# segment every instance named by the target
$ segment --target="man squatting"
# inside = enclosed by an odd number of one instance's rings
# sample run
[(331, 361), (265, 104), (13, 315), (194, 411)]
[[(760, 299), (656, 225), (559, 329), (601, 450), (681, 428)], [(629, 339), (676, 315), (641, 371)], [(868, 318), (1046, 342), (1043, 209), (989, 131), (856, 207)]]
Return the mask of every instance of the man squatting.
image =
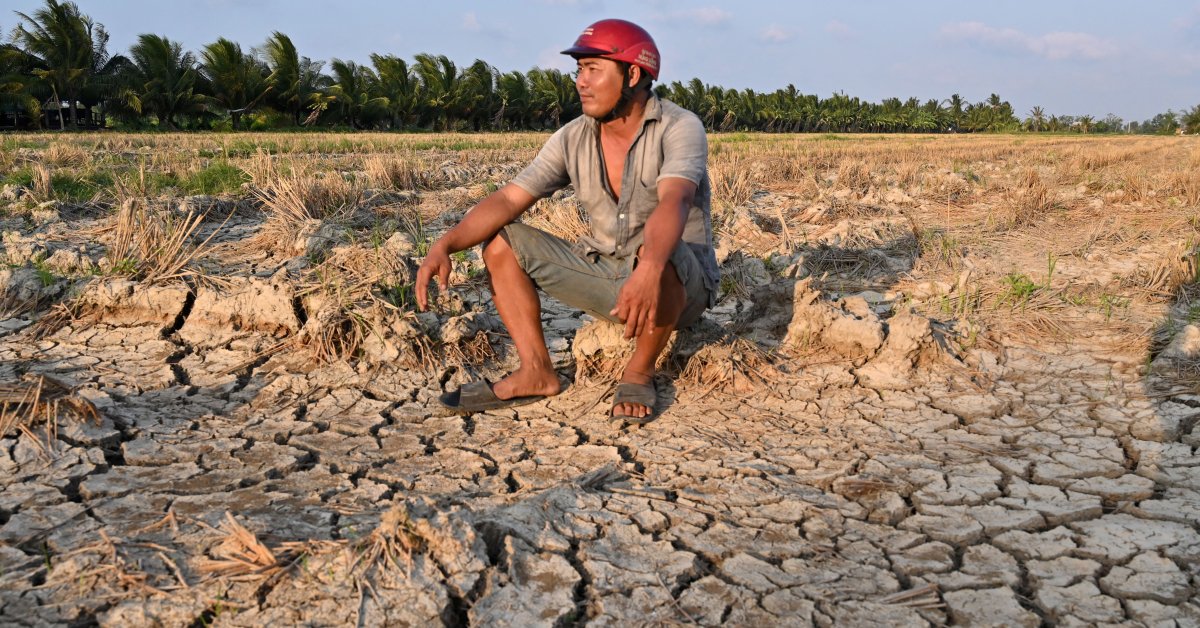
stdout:
[[(472, 208), (462, 221), (432, 245), (416, 276), (416, 295), (419, 308), (427, 309), (427, 286), (434, 277), (445, 291), (454, 253), (480, 244), (498, 314), (513, 340), (520, 362), (519, 369), (497, 382), (476, 381), (441, 396), (441, 402), (456, 412), (466, 413), (530, 403), (559, 393), (562, 387), (545, 343), (538, 290), (594, 316), (624, 325), (624, 337), (635, 340), (635, 350), (623, 372), (613, 398), (612, 416), (635, 424), (653, 419), (656, 405), (655, 366), (674, 329), (692, 324), (715, 300), (719, 273), (712, 242), (706, 135), (696, 115), (651, 93), (651, 82), (659, 77), (659, 52), (650, 35), (636, 24), (611, 18), (590, 25), (564, 53), (577, 59), (576, 85), (584, 114), (559, 129), (520, 175)], [(515, 221), (535, 203), (571, 183), (590, 223), (590, 235), (573, 244)]]

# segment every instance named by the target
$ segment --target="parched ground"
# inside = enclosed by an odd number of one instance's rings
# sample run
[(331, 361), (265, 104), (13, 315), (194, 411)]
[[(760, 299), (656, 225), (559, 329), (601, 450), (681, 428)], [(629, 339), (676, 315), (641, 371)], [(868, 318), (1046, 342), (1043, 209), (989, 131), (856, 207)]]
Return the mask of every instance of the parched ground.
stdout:
[[(681, 333), (664, 368), (659, 419), (639, 428), (608, 421), (610, 380), (625, 348), (605, 326), (550, 301), (544, 316), (550, 347), (571, 387), (552, 400), (512, 410), (453, 416), (439, 410), (436, 395), (472, 377), (504, 373), (514, 358), (489, 302), (476, 253), (460, 256), (457, 287), (433, 314), (412, 312), (410, 278), (427, 242), (530, 159), (540, 136), (299, 136), (276, 141), (274, 158), (238, 147), (256, 136), (94, 136), (22, 136), (4, 146), (8, 169), (33, 179), (4, 189), (0, 349), (0, 622), (9, 625), (608, 625), (685, 623), (747, 625), (1200, 625), (1200, 308), (1195, 280), (1200, 204), (1200, 148), (1190, 138), (713, 136), (711, 149), (722, 296), (700, 327)], [(569, 192), (541, 204), (529, 221), (569, 236), (580, 221)], [(187, 196), (188, 177), (223, 164), (237, 168), (233, 188), (215, 196)], [(85, 200), (54, 191), (105, 174), (113, 184)], [(147, 168), (177, 181), (147, 190)]]

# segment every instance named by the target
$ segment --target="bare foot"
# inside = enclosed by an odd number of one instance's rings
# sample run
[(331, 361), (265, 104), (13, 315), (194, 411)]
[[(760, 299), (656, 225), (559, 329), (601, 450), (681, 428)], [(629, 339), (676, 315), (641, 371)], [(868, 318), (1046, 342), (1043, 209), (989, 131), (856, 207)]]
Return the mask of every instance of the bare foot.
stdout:
[(561, 385), (557, 373), (552, 369), (548, 370), (528, 369), (523, 366), (493, 385), (493, 391), (499, 399), (505, 400), (518, 397), (531, 396), (555, 396), (561, 391)]
[[(620, 415), (638, 418), (644, 418), (652, 414), (653, 408), (637, 403), (626, 402), (614, 405), (612, 412), (612, 416)], [(620, 381), (624, 383), (629, 383), (647, 385), (652, 384), (654, 377), (653, 373), (643, 373), (626, 369), (623, 373)]]

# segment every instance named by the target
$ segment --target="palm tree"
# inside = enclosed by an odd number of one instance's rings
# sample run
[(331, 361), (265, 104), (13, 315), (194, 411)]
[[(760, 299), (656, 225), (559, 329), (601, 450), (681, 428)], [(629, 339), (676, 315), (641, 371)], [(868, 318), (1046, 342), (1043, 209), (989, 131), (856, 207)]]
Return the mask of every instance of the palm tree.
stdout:
[(1042, 129), (1046, 121), (1044, 110), (1039, 106), (1034, 106), (1029, 113), (1029, 117), (1026, 122), (1027, 127), (1034, 132), (1040, 132)]
[[(109, 38), (101, 25), (94, 24), (90, 18), (82, 13), (76, 4), (68, 1), (46, 0), (45, 6), (30, 15), (20, 12), (15, 13), (22, 20), (13, 33), (13, 39), (34, 61), (33, 75), (47, 82), (55, 103), (61, 103), (64, 97), (69, 104), (72, 127), (78, 127), (77, 105), (97, 66), (97, 57), (108, 58), (104, 48)], [(66, 126), (59, 107), (58, 114), (60, 130)]]
[(570, 75), (555, 69), (533, 68), (528, 73), (532, 98), (531, 105), (534, 115), (543, 126), (559, 127), (563, 121), (572, 119), (581, 114), (581, 107), (574, 81)]
[(949, 106), (949, 116), (951, 124), (951, 130), (958, 131), (962, 125), (964, 119), (966, 102), (959, 94), (955, 93), (950, 98), (945, 101)]
[(527, 128), (531, 126), (531, 92), (530, 83), (526, 75), (518, 71), (501, 74), (497, 80), (497, 95), (499, 102), (499, 106), (492, 123), (495, 128)]
[(330, 83), (329, 78), (320, 73), (324, 63), (299, 56), (296, 48), (288, 36), (276, 31), (268, 40), (261, 51), (271, 70), (268, 80), (277, 102), (283, 110), (291, 113), (294, 125), (301, 125), (301, 115), (305, 109), (314, 105), (321, 98), (321, 89)]
[(1082, 115), (1075, 121), (1081, 133), (1089, 133), (1094, 122), (1094, 118), (1089, 115)]
[(136, 96), (138, 112), (155, 114), (160, 123), (171, 129), (177, 128), (175, 120), (181, 114), (203, 111), (204, 97), (198, 87), (200, 76), (193, 53), (183, 51), (181, 44), (158, 35), (142, 34), (130, 50), (133, 66), (129, 79), (131, 92)]
[(488, 112), (495, 107), (498, 100), (498, 95), (496, 89), (498, 78), (498, 73), (492, 66), (481, 60), (477, 60), (462, 72), (460, 83), (460, 94), (458, 100), (462, 116), (470, 121), (473, 129), (477, 131), (481, 130), (485, 122), (489, 122), (492, 117)]
[(353, 129), (359, 129), (364, 120), (386, 110), (388, 99), (377, 94), (378, 80), (375, 74), (369, 67), (361, 66), (354, 62), (335, 59), (331, 62), (331, 68), (333, 81), (327, 92), (343, 117)]
[(460, 76), (456, 65), (445, 55), (434, 56), (427, 53), (420, 53), (415, 56), (414, 71), (421, 81), (420, 104), (436, 128), (440, 124), (440, 130), (448, 130), (458, 114), (460, 91)]
[(378, 93), (387, 100), (387, 111), (390, 118), (390, 126), (394, 129), (402, 128), (414, 114), (416, 108), (419, 86), (407, 62), (393, 55), (384, 55), (372, 54), (371, 58), (378, 81)]
[[(44, 99), (39, 97), (44, 90), (44, 85), (33, 79), (34, 60), (13, 44), (1, 44), (0, 49), (0, 115), (6, 117), (12, 115), (14, 127), (18, 124), (21, 112), (40, 126), (41, 114), (41, 103)], [(4, 119), (0, 117), (0, 124), (5, 123)]]
[(253, 110), (262, 98), (271, 91), (267, 80), (268, 72), (266, 65), (251, 54), (243, 52), (241, 45), (220, 37), (216, 42), (206, 45), (201, 52), (200, 72), (207, 81), (212, 102), (229, 112), (233, 130), (239, 130), (242, 115)]
[(1196, 106), (1184, 113), (1182, 117), (1182, 123), (1185, 133), (1192, 135), (1200, 133), (1200, 104)]

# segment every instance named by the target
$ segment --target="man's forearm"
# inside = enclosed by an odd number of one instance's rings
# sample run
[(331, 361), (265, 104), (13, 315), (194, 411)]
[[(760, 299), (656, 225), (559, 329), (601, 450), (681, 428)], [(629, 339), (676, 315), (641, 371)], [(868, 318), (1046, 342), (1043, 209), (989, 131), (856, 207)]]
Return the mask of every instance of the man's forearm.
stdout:
[(468, 212), (461, 222), (441, 237), (434, 245), (445, 249), (447, 253), (453, 253), (473, 247), (495, 236), (499, 230), (519, 217), (528, 207), (523, 198), (514, 198), (520, 195), (509, 189), (501, 189), (487, 197)]

